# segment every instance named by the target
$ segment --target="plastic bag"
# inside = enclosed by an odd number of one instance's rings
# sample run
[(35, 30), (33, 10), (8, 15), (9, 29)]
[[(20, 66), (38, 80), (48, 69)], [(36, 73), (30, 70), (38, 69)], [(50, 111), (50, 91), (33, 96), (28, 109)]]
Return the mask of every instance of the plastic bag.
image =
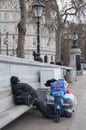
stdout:
[(75, 96), (74, 95), (70, 93), (71, 94), (65, 94), (64, 97), (64, 102), (72, 105), (76, 105), (77, 104), (77, 100)]

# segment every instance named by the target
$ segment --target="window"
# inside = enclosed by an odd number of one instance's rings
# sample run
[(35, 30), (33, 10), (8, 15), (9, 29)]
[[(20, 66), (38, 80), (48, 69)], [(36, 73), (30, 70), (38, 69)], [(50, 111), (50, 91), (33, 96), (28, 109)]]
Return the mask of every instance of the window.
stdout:
[(53, 61), (53, 56), (51, 56), (51, 61)]
[(8, 20), (9, 18), (8, 14), (6, 12), (4, 15), (4, 20)]
[(3, 31), (4, 33), (8, 32), (8, 25), (4, 25)]
[(15, 7), (16, 9), (17, 5), (16, 1), (13, 1), (12, 3), (14, 9)]
[(13, 18), (15, 21), (20, 20), (20, 16), (21, 17), (20, 13), (14, 13), (13, 16)]
[(33, 45), (36, 45), (36, 37), (34, 35), (33, 40)]
[(13, 15), (13, 19), (16, 20), (17, 20), (17, 13), (14, 13)]
[(8, 7), (8, 2), (3, 2), (3, 3), (2, 7), (3, 5), (3, 9), (7, 9)]

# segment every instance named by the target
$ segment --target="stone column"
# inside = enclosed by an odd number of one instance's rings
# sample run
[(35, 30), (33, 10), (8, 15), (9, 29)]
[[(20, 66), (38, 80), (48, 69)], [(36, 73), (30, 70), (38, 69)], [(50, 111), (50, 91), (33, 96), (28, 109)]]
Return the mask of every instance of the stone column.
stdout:
[(78, 48), (71, 48), (70, 51), (70, 65), (75, 71), (75, 75), (81, 75), (82, 73), (81, 60), (81, 49), (77, 47)]

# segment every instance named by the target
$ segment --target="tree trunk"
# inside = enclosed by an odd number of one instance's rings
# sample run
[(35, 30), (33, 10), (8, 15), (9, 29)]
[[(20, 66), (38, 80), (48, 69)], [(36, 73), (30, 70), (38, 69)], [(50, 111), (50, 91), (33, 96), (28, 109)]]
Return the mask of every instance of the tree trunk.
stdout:
[(19, 57), (24, 58), (25, 56), (24, 47), (25, 41), (26, 27), (26, 9), (25, 0), (19, 0), (20, 4), (21, 18), (20, 22), (18, 24), (18, 40), (17, 53), (17, 57)]
[(61, 62), (61, 31), (57, 29), (56, 32), (56, 57), (55, 58), (56, 62), (59, 61)]

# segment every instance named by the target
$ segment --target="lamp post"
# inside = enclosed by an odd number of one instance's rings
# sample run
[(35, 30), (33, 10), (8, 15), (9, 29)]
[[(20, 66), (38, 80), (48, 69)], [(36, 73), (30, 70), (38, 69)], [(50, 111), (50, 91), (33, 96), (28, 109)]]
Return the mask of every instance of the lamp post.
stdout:
[(78, 46), (77, 42), (78, 38), (78, 35), (75, 33), (74, 32), (72, 36), (73, 42), (73, 44), (70, 51), (70, 65), (76, 68), (76, 69), (77, 74), (76, 72), (77, 76), (79, 74), (82, 72), (81, 63), (81, 50)]
[(40, 56), (40, 21), (42, 14), (42, 13), (44, 9), (44, 5), (39, 1), (41, 0), (37, 0), (36, 3), (34, 3), (32, 7), (34, 12), (37, 24), (37, 52), (34, 59), (37, 61), (42, 62), (42, 58)]
[(7, 31), (6, 36), (4, 40), (4, 44), (6, 45), (6, 55), (8, 55), (8, 35), (9, 33)]
[(74, 32), (72, 36), (73, 44), (71, 48), (78, 48), (77, 39), (78, 41), (78, 35), (75, 33)]

